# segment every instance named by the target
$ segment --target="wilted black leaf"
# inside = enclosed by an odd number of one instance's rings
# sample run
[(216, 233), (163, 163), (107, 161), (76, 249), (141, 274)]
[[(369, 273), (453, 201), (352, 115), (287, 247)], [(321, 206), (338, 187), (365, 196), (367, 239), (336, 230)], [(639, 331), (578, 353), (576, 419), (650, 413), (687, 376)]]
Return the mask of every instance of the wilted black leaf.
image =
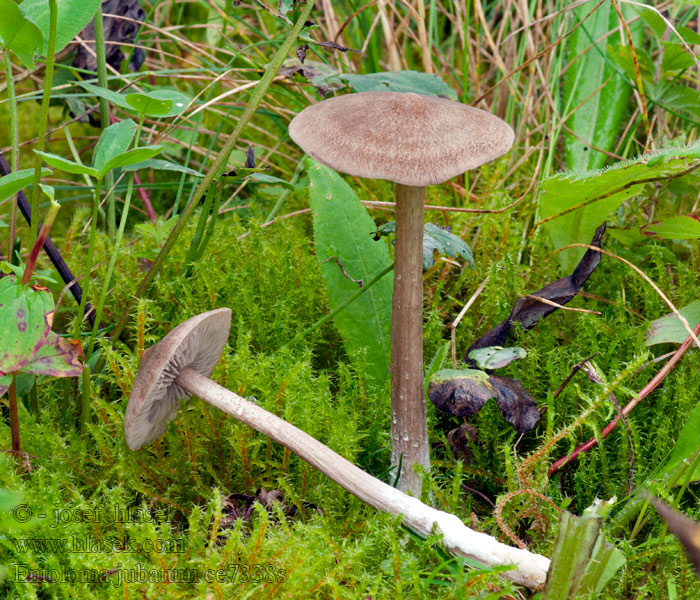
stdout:
[(540, 418), (540, 414), (534, 398), (526, 391), (518, 380), (510, 378), (505, 378), (492, 375), (489, 380), (496, 390), (498, 407), (506, 420), (510, 422), (519, 433), (524, 433), (532, 429)]
[(456, 416), (471, 416), (479, 412), (487, 400), (496, 396), (496, 391), (489, 381), (488, 375), (482, 371), (474, 370), (454, 370), (449, 369), (439, 371), (433, 375), (429, 383), (428, 397), (438, 409)]
[(255, 156), (253, 146), (249, 145), (246, 152), (246, 159), (244, 164), (244, 168), (255, 168)]
[(310, 82), (319, 92), (322, 98), (334, 91), (342, 89), (345, 85), (340, 79), (337, 70), (326, 64), (317, 61), (309, 60), (305, 60), (305, 54), (303, 59), (300, 57), (286, 60), (279, 72), (282, 75), (289, 77), (296, 73), (300, 74)]
[[(504, 346), (508, 334), (515, 323), (520, 323), (524, 329), (530, 329), (541, 319), (555, 311), (558, 308), (528, 297), (517, 299), (509, 316), (500, 324), (489, 331), (472, 345), (467, 351), (465, 359), (469, 364), (473, 364), (468, 357), (469, 353), (475, 349), (493, 346)], [(530, 295), (539, 297), (563, 305), (573, 299), (600, 262), (601, 253), (589, 248), (571, 275), (557, 280)], [(601, 240), (606, 228), (605, 223), (596, 230), (590, 245), (601, 248)]]
[(472, 462), (473, 454), (468, 448), (468, 442), (477, 443), (479, 439), (477, 428), (464, 422), (461, 426), (447, 433), (448, 442), (452, 450), (453, 456), (466, 462)]
[(471, 369), (459, 370), (440, 370), (432, 376), (429, 385), (428, 396), (438, 409), (456, 416), (467, 417), (478, 413), (490, 398), (496, 398), (497, 404), (505, 419), (511, 423), (520, 434), (532, 429), (540, 417), (536, 402), (517, 380), (489, 375), (485, 372)]
[(360, 54), (362, 53), (359, 50), (351, 48), (341, 46), (335, 42), (329, 41), (325, 41), (323, 42), (314, 42), (318, 45), (324, 47), (329, 48), (343, 52), (347, 52), (351, 51)]
[[(144, 21), (146, 13), (140, 5), (138, 0), (102, 0), (102, 11), (104, 15), (116, 15), (103, 17), (104, 34), (106, 45), (106, 62), (119, 72), (120, 65), (125, 56), (118, 44), (133, 44), (141, 25), (130, 20)], [(96, 63), (95, 46), (94, 42), (80, 45), (72, 66), (90, 71), (96, 71), (97, 67)], [(133, 48), (129, 66), (129, 71), (138, 71), (145, 59), (143, 48)], [(81, 31), (80, 38), (84, 40), (95, 40), (93, 20)], [(127, 52), (131, 52), (132, 48), (128, 48)]]

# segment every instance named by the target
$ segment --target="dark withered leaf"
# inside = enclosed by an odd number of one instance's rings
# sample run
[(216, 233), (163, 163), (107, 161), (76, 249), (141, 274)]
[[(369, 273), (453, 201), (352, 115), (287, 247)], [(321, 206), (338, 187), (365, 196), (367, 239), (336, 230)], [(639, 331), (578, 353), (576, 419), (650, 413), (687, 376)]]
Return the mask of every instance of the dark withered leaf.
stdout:
[(246, 159), (244, 164), (244, 168), (256, 168), (255, 159), (254, 148), (250, 144), (246, 151)]
[(670, 531), (679, 539), (696, 570), (696, 574), (700, 577), (700, 523), (695, 522), (656, 498), (650, 498), (657, 511), (666, 522)]
[(477, 414), (489, 399), (495, 398), (498, 406), (505, 419), (511, 423), (519, 433), (524, 433), (532, 429), (539, 419), (540, 415), (535, 400), (522, 386), (518, 380), (490, 375), (482, 371), (470, 369), (458, 370), (447, 369), (436, 372), (431, 378), (429, 385), (428, 396), (438, 409), (456, 416), (467, 417)]
[(510, 422), (519, 433), (524, 433), (532, 429), (540, 418), (540, 414), (535, 400), (523, 387), (517, 379), (507, 378), (491, 375), (489, 380), (497, 392), (496, 399), (500, 410), (506, 420)]
[[(145, 21), (146, 13), (137, 0), (103, 0), (102, 5), (102, 11), (104, 15), (112, 15), (103, 18), (106, 47), (106, 62), (119, 72), (120, 65), (125, 56), (119, 44), (133, 44), (140, 27), (138, 23), (131, 21)], [(71, 66), (90, 71), (96, 71), (95, 43), (89, 43), (78, 46), (78, 52)], [(132, 54), (128, 65), (130, 72), (138, 71), (145, 59), (144, 49), (127, 47), (126, 52)], [(79, 35), (82, 40), (95, 40), (94, 24), (92, 20)]]
[[(260, 487), (254, 495), (238, 493), (232, 493), (222, 499), (222, 516), (219, 522), (219, 533), (217, 537), (217, 543), (224, 543), (226, 538), (225, 531), (235, 526), (235, 522), (240, 519), (244, 524), (248, 522), (254, 511), (256, 502), (263, 506), (273, 519), (275, 518), (275, 504), (279, 505), (285, 515), (293, 518), (298, 512), (297, 506), (293, 505), (289, 506), (284, 503), (284, 495), (282, 491), (277, 489), (269, 490)], [(322, 514), (321, 510), (314, 503), (304, 502), (302, 506), (315, 512)]]
[(296, 73), (300, 74), (310, 82), (319, 92), (322, 98), (334, 91), (342, 89), (345, 85), (340, 79), (337, 71), (331, 66), (321, 62), (310, 60), (302, 61), (300, 57), (285, 60), (279, 74), (289, 77)]
[[(520, 323), (524, 329), (530, 329), (541, 319), (554, 312), (558, 308), (529, 297), (522, 297), (517, 299), (509, 316), (500, 324), (486, 333), (467, 350), (465, 361), (469, 364), (474, 364), (468, 357), (469, 353), (476, 349), (492, 346), (504, 346), (508, 334), (515, 323)], [(575, 297), (600, 262), (602, 254), (589, 248), (571, 275), (561, 278), (531, 294), (562, 305), (566, 304)], [(602, 238), (606, 228), (604, 222), (596, 231), (591, 242), (592, 246), (600, 248)]]
[(477, 428), (467, 423), (463, 423), (459, 427), (448, 432), (447, 436), (448, 442), (452, 450), (453, 456), (468, 463), (472, 461), (473, 457), (473, 453), (468, 448), (468, 443), (478, 443), (479, 439)]
[(467, 369), (463, 370), (446, 369), (437, 372), (430, 378), (428, 395), (433, 404), (440, 410), (456, 416), (470, 416), (479, 412), (487, 400), (496, 396), (496, 391), (489, 381), (488, 375), (483, 371)]
[(316, 45), (337, 50), (341, 52), (347, 52), (351, 51), (356, 53), (361, 54), (361, 51), (351, 48), (341, 46), (335, 42), (329, 41), (325, 41), (321, 42), (316, 42)]

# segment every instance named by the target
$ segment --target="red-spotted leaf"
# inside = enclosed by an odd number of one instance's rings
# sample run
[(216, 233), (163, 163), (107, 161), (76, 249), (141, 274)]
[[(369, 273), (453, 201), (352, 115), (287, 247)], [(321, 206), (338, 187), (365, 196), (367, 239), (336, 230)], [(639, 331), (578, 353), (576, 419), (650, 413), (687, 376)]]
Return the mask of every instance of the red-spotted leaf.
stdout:
[(50, 332), (48, 337), (35, 356), (34, 360), (23, 367), (22, 372), (57, 377), (72, 377), (79, 376), (82, 372), (83, 367), (80, 361), (82, 350), (79, 344), (75, 344), (58, 336), (55, 332)]
[(52, 295), (47, 289), (40, 286), (23, 286), (14, 274), (0, 279), (0, 376), (19, 371), (27, 364), (32, 361), (50, 333), (54, 310), (54, 303)]

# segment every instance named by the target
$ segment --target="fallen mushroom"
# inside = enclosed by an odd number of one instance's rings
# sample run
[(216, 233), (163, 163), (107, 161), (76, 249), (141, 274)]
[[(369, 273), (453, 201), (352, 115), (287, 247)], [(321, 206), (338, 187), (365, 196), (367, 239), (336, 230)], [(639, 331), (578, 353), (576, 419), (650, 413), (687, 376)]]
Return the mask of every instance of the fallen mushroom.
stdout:
[(545, 582), (549, 561), (546, 557), (500, 543), (494, 538), (466, 527), (457, 516), (434, 509), (390, 486), (365, 472), (298, 428), (224, 388), (209, 378), (227, 342), (231, 315), (230, 309), (222, 308), (198, 315), (177, 326), (157, 344), (144, 352), (125, 415), (125, 438), (130, 449), (136, 450), (158, 438), (177, 413), (180, 401), (192, 394), (285, 446), (355, 496), (375, 508), (393, 514), (402, 514), (405, 525), (423, 538), (432, 533), (434, 527), (443, 537), (443, 544), (452, 554), (471, 558), (486, 565), (515, 565), (514, 569), (503, 573), (508, 579), (532, 589), (539, 589)]
[(391, 336), (392, 467), (396, 468), (399, 489), (420, 496), (422, 476), (412, 466), (417, 464), (428, 470), (430, 465), (423, 378), (422, 317), (423, 300), (422, 249), (425, 187), (443, 182), (504, 154), (512, 145), (515, 133), (504, 121), (482, 110), (441, 98), (410, 93), (384, 92), (363, 92), (331, 98), (307, 107), (291, 121), (289, 135), (312, 158), (338, 171), (361, 177), (389, 180), (396, 183), (396, 234)]

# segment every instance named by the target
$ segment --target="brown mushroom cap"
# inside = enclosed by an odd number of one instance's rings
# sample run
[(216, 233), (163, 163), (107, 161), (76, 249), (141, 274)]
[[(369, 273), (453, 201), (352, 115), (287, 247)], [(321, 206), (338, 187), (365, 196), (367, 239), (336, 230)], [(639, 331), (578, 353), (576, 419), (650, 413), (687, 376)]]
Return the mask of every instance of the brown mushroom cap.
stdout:
[(508, 151), (514, 141), (514, 133), (509, 125), (494, 115), (466, 105), (441, 98), (410, 93), (384, 92), (361, 92), (327, 99), (306, 108), (293, 119), (289, 127), (290, 136), (312, 158), (338, 171), (365, 178), (383, 179), (410, 186), (424, 186), (438, 184), (496, 158)]
[(182, 399), (190, 395), (174, 382), (182, 368), (188, 367), (208, 377), (218, 362), (228, 338), (232, 311), (226, 307), (197, 315), (172, 329), (160, 342), (146, 350), (143, 354), (138, 374), (134, 383), (125, 416), (124, 431), (127, 444), (132, 450), (136, 450), (158, 438), (166, 429), (169, 422), (175, 418)]

